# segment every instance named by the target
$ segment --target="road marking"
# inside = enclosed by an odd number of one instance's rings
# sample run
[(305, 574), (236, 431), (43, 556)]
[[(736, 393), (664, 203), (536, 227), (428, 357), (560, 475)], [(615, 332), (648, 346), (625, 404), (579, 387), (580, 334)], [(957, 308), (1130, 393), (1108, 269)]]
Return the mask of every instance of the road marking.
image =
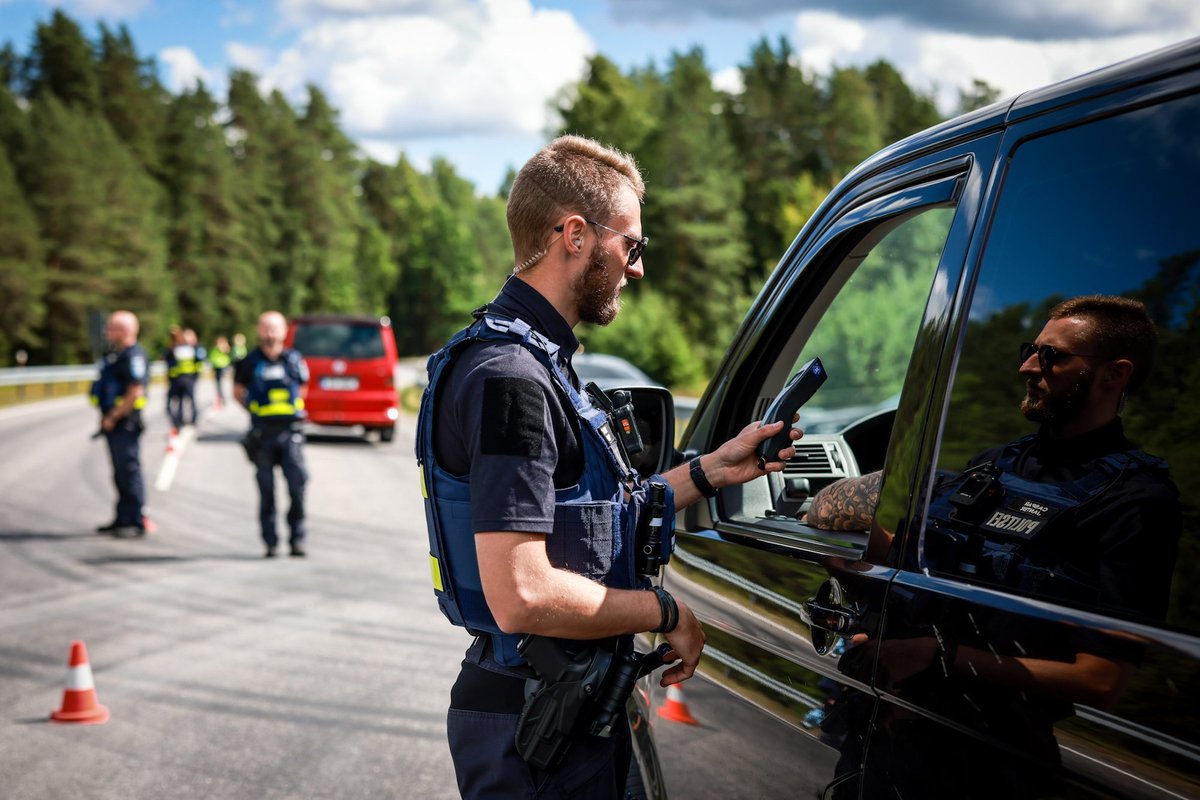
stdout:
[(182, 429), (176, 437), (168, 439), (168, 448), (155, 483), (156, 491), (167, 491), (171, 486), (183, 452), (195, 435), (194, 427), (189, 426)]

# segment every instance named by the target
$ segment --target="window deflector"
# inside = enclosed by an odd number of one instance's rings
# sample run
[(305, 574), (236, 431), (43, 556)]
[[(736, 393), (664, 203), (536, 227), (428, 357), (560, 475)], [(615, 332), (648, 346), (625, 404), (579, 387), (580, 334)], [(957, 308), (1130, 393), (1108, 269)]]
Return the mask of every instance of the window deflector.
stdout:
[[(761, 494), (772, 495), (771, 482), (764, 480), (757, 480), (742, 486), (723, 489), (718, 504), (719, 510), (714, 526), (718, 532), (749, 537), (776, 545), (820, 555), (836, 555), (843, 558), (860, 559), (865, 553), (869, 537), (868, 531), (830, 531), (816, 528), (795, 518), (767, 519), (748, 514), (746, 510), (762, 503)], [(956, 173), (868, 200), (845, 213), (831, 224), (808, 252), (813, 254), (804, 259), (808, 264), (829, 257), (830, 249), (844, 254), (839, 243), (859, 229), (857, 239), (851, 250), (840, 262), (860, 261), (867, 253), (858, 253), (864, 242), (871, 242), (871, 248), (886, 236), (891, 227), (886, 222), (910, 218), (926, 210), (952, 205), (959, 198), (964, 182), (964, 175)], [(764, 383), (782, 385), (792, 364), (788, 357), (778, 357)], [(806, 339), (812, 334), (812, 325), (807, 332), (797, 331)], [(829, 278), (831, 282), (839, 280), (836, 276)]]

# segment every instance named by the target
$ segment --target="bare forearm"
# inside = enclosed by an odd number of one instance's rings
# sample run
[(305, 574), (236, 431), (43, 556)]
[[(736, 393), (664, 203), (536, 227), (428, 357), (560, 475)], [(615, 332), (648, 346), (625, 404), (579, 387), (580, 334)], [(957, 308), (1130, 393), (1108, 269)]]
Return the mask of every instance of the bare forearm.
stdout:
[(494, 532), (476, 535), (476, 546), (483, 590), (497, 624), (506, 631), (576, 639), (591, 639), (647, 631), (658, 626), (661, 618), (658, 601), (652, 592), (611, 589), (580, 575), (552, 566), (546, 557), (544, 537), (532, 534)]

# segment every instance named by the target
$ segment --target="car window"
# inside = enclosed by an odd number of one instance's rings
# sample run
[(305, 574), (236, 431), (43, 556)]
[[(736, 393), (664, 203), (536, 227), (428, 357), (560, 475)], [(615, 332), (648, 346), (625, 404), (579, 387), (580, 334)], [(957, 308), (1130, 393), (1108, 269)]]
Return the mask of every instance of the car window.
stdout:
[[(819, 356), (829, 375), (825, 383), (800, 412), (799, 426), (806, 432), (782, 474), (769, 475), (767, 491), (745, 491), (730, 518), (745, 521), (799, 521), (812, 494), (840, 478), (882, 468), (900, 390), (937, 267), (954, 217), (954, 207), (946, 204), (925, 207), (857, 231), (860, 238), (838, 266), (821, 299), (805, 308), (797, 328), (812, 331), (796, 348), (779, 355), (788, 369), (771, 368), (770, 375), (790, 375), (811, 358)], [(765, 384), (760, 390), (758, 416), (782, 386)]]
[(324, 322), (322, 323), (302, 323), (297, 326), (293, 347), (305, 356), (320, 357), (333, 357), (345, 359), (358, 359), (381, 358), (386, 355), (379, 327), (374, 325), (338, 322)]
[[(1200, 98), (1192, 96), (1055, 132), (1020, 144), (1011, 158), (975, 284), (945, 420), (921, 548), (922, 564), (935, 574), (1006, 589), (1062, 604), (1200, 631), (1200, 503), (1200, 394), (1200, 227), (1196, 223), (1200, 154), (1193, 139), (1177, 132), (1200, 129)], [(1141, 302), (1158, 328), (1157, 358), (1146, 382), (1124, 400), (1118, 430), (1131, 445), (1118, 447), (1106, 432), (1091, 439), (1049, 439), (1048, 432), (1070, 425), (1097, 391), (1092, 377), (1113, 365), (1103, 345), (1077, 345), (1080, 356), (1051, 352), (1051, 365), (1042, 365), (1043, 352), (1030, 356), (1047, 377), (1018, 374), (1020, 343), (1046, 341), (1048, 312), (1063, 300), (1091, 295), (1117, 296)], [(997, 477), (1016, 472), (1024, 484)]]

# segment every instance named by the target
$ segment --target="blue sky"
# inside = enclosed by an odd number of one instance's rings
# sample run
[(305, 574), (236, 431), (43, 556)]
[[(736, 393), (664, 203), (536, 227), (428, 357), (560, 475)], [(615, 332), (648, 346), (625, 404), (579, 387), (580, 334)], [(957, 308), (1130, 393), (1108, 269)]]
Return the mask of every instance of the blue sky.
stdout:
[(0, 38), (26, 53), (36, 24), (60, 6), (94, 36), (97, 21), (127, 24), (142, 55), (156, 58), (164, 84), (175, 91), (200, 79), (221, 95), (230, 67), (246, 67), (261, 76), (264, 89), (277, 88), (298, 102), (307, 82), (321, 86), (341, 113), (343, 127), (371, 156), (390, 163), (402, 151), (423, 167), (434, 154), (444, 156), (482, 192), (495, 191), (508, 167), (517, 167), (541, 145), (553, 124), (547, 105), (560, 88), (581, 76), (587, 56), (600, 52), (624, 67), (666, 63), (671, 53), (701, 46), (720, 86), (736, 87), (737, 68), (760, 37), (788, 36), (803, 66), (821, 76), (833, 66), (864, 65), (882, 57), (896, 65), (912, 85), (932, 93), (948, 112), (960, 88), (980, 77), (1010, 95), (1200, 34), (1200, 3), (1195, 0), (893, 0), (373, 0), (0, 0)]

